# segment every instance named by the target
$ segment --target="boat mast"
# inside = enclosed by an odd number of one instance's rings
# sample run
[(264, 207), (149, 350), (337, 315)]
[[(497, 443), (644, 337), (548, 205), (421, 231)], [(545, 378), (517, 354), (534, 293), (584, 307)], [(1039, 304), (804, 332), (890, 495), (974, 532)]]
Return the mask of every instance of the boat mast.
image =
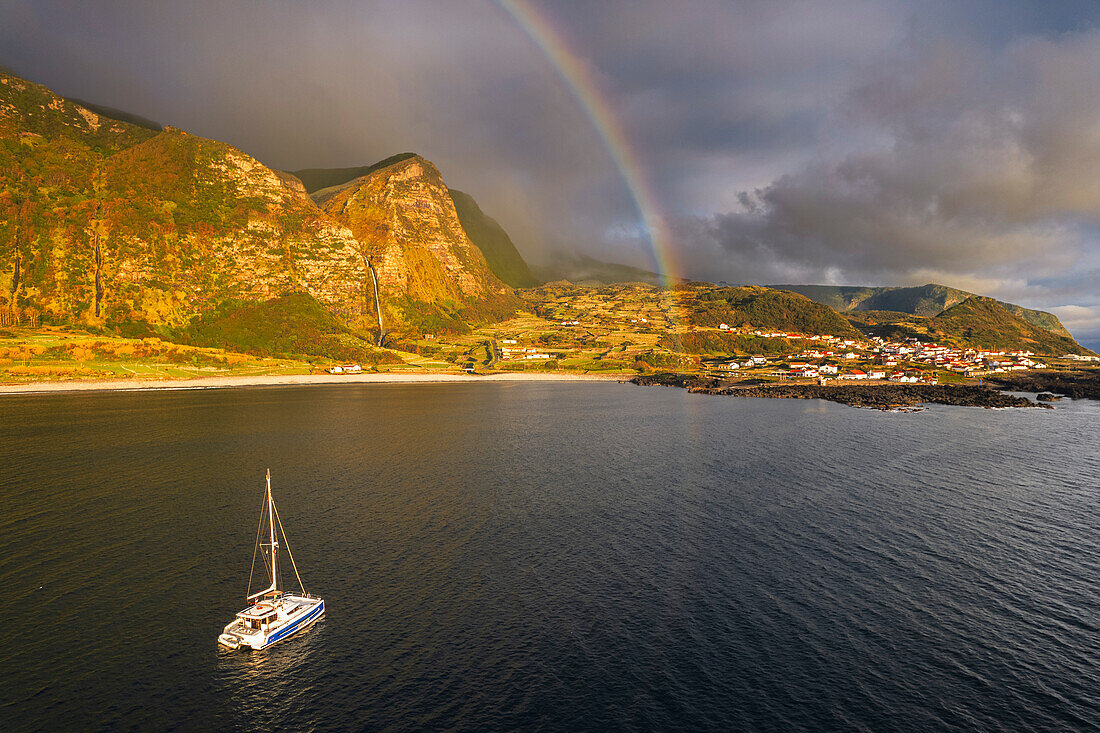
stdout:
[(270, 468), (267, 472), (266, 496), (265, 501), (266, 507), (262, 504), (259, 524), (257, 528), (256, 545), (254, 552), (252, 570), (249, 577), (249, 590), (251, 590), (251, 584), (257, 555), (262, 548), (262, 537), (263, 514), (268, 513), (269, 528), (271, 583), (268, 587), (246, 597), (249, 602), (272, 593), (278, 594), (277, 585), (277, 544), (276, 525), (278, 519), (273, 501), (270, 482)]
[(267, 469), (266, 484), (267, 482), (267, 498), (269, 518), (270, 536), (271, 566), (271, 589), (276, 591), (277, 585), (276, 560), (277, 552), (277, 543), (275, 527), (276, 522), (270, 480), (270, 469)]

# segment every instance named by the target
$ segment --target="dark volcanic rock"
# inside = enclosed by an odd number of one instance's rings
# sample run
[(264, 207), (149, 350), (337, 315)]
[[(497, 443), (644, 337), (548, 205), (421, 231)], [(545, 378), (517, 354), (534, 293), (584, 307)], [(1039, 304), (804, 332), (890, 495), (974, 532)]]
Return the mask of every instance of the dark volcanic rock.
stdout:
[(1018, 374), (1011, 374), (991, 376), (986, 381), (1007, 389), (1023, 392), (1051, 392), (1075, 399), (1087, 399), (1100, 400), (1100, 369), (1082, 369), (1071, 371), (1037, 371)]
[(807, 399), (823, 399), (853, 406), (885, 410), (916, 406), (929, 403), (962, 406), (987, 407), (1046, 407), (1026, 398), (1008, 395), (989, 387), (976, 385), (870, 384), (835, 384), (823, 385), (801, 384), (777, 384), (746, 386), (717, 379), (678, 374), (660, 374), (649, 376), (640, 376), (630, 381), (641, 386), (661, 385), (682, 387), (690, 392), (751, 397)]
[(1048, 402), (1060, 400), (1062, 397), (1048, 392), (1042, 392), (1036, 395), (1036, 400), (1043, 402)]

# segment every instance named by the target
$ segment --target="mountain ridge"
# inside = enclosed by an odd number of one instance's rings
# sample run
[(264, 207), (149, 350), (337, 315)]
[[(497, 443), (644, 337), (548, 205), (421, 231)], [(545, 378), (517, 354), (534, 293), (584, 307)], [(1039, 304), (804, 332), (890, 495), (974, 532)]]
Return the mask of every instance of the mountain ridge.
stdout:
[[(307, 323), (335, 345), (369, 330), (407, 334), (469, 331), (471, 324), (496, 322), (513, 316), (523, 305), (510, 285), (537, 282), (545, 271), (528, 267), (503, 229), (469, 195), (448, 188), (435, 165), (418, 155), (404, 152), (360, 168), (277, 171), (230, 145), (171, 127), (143, 126), (94, 111), (110, 109), (59, 97), (43, 86), (0, 71), (0, 323), (72, 324), (93, 330), (140, 333), (180, 334), (197, 321), (218, 338), (240, 332), (240, 323), (260, 323), (269, 312), (289, 323)], [(1049, 316), (1046, 333), (1076, 345), (1054, 316), (1008, 304), (992, 307), (980, 300), (950, 315), (946, 312), (974, 295), (930, 283), (920, 288), (853, 288), (836, 302), (850, 315), (892, 305), (936, 315), (920, 316), (950, 335), (1041, 343), (1046, 337), (1021, 317)], [(808, 332), (851, 334), (851, 323), (797, 290), (810, 288), (823, 298), (832, 286), (739, 289), (683, 281), (667, 292), (689, 287), (699, 291), (689, 319), (702, 326), (757, 324)], [(559, 255), (572, 280), (663, 282), (658, 274), (581, 255)], [(302, 294), (339, 318), (348, 332), (338, 331)], [(929, 328), (929, 323), (901, 324), (905, 317), (886, 315), (895, 327)]]
[[(977, 294), (933, 283), (920, 286), (844, 286), (781, 284), (768, 287), (796, 292), (831, 307), (840, 312), (869, 310), (902, 312), (929, 317), (933, 317)], [(998, 301), (1007, 309), (1034, 325), (1064, 336), (1072, 336), (1055, 315), (1048, 312), (1025, 308), (1019, 305)]]
[[(298, 176), (269, 168), (237, 148), (169, 126), (159, 130), (103, 115), (86, 105), (62, 98), (44, 86), (0, 72), (0, 306), (3, 322), (71, 323), (89, 328), (170, 335), (226, 301), (266, 301), (304, 292), (357, 328), (377, 328), (371, 265), (360, 242), (346, 224), (316, 204)], [(449, 270), (460, 281), (455, 292), (387, 292), (403, 318), (393, 318), (389, 325), (466, 328), (465, 320), (496, 318), (516, 305), (511, 290), (490, 272), (464, 233), (447, 189), (434, 166), (415, 155), (438, 195), (435, 202), (393, 200), (387, 225), (415, 241), (416, 206), (423, 203), (442, 211), (434, 231), (457, 241), (459, 251), (420, 248), (415, 271), (448, 269), (438, 257), (470, 261), (471, 267)], [(377, 171), (415, 158), (404, 153), (366, 168)]]
[(973, 295), (932, 317), (896, 311), (854, 310), (844, 314), (852, 324), (864, 333), (893, 340), (915, 339), (950, 343), (960, 346), (993, 350), (1028, 350), (1044, 356), (1061, 356), (1068, 354), (1089, 355), (1093, 353), (1073, 339), (1032, 324), (1010, 310), (997, 300), (983, 296)]

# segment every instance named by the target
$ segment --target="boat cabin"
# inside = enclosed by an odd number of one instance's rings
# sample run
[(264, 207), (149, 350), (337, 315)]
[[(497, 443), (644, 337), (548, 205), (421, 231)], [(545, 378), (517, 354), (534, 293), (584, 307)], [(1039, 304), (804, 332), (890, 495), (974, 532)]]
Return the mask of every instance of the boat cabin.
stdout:
[(278, 615), (276, 607), (270, 603), (259, 603), (236, 614), (245, 624), (250, 629), (265, 629), (276, 621)]

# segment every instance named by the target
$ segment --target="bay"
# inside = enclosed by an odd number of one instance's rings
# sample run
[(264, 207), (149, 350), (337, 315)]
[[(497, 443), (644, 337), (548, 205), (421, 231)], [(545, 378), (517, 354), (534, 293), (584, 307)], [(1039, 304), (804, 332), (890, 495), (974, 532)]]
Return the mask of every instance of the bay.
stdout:
[[(1100, 405), (1065, 401), (1052, 411), (934, 407), (918, 414), (888, 414), (816, 401), (742, 400), (627, 384), (381, 385), (0, 397), (0, 581), (9, 594), (0, 653), (2, 717), (12, 729), (464, 730), (755, 729), (1041, 730), (1092, 727), (1100, 720), (1100, 595), (1096, 582), (1100, 565)], [(307, 590), (326, 598), (327, 617), (307, 633), (261, 653), (219, 652), (215, 638), (243, 601), (266, 468)]]

